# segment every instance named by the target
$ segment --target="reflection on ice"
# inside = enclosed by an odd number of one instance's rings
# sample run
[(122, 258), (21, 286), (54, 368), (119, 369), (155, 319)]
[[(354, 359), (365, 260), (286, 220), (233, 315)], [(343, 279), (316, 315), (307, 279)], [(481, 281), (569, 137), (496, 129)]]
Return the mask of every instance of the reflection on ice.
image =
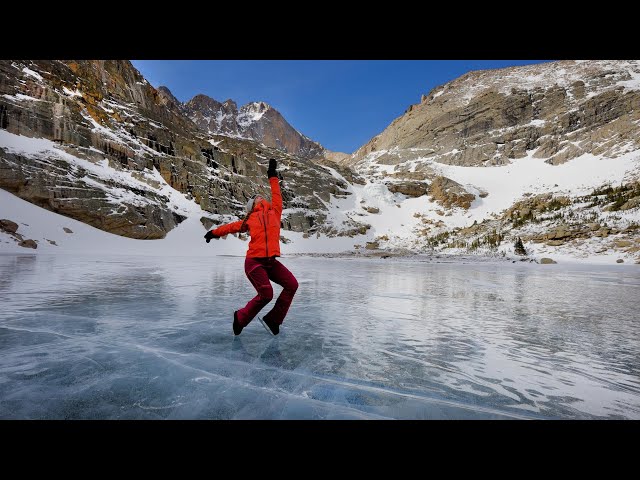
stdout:
[(337, 419), (640, 418), (640, 326), (638, 322), (640, 274), (635, 268), (517, 265), (505, 263), (443, 264), (397, 259), (351, 259), (283, 258), (301, 284), (279, 337), (269, 337), (256, 319), (238, 338), (231, 333), (232, 312), (255, 294), (244, 275), (242, 257), (162, 258), (0, 255), (0, 418), (215, 419)]

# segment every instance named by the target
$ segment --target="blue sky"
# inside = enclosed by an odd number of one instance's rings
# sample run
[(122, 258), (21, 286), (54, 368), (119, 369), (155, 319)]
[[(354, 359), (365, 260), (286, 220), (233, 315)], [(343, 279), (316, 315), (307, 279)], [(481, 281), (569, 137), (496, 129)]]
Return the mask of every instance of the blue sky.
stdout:
[(426, 94), (433, 88), (473, 70), (498, 68), (538, 63), (542, 60), (280, 60), (133, 60), (133, 64), (155, 88), (164, 84), (183, 103), (197, 94), (205, 94), (219, 101), (233, 99), (240, 106), (252, 101), (264, 101), (276, 108), (294, 128), (330, 150), (351, 153), (382, 131), (410, 105), (419, 102), (421, 94)]

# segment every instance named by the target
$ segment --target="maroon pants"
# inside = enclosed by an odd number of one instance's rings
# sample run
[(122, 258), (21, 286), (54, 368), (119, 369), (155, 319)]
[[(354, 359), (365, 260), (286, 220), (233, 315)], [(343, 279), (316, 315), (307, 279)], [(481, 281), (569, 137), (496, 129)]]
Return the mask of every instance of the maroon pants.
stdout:
[(263, 318), (268, 321), (278, 324), (282, 324), (298, 287), (298, 282), (291, 272), (274, 257), (267, 258), (245, 257), (245, 273), (257, 292), (257, 296), (250, 300), (244, 308), (237, 311), (238, 321), (243, 327), (249, 324), (262, 308), (273, 299), (273, 289), (270, 280), (283, 287), (283, 289), (274, 306)]

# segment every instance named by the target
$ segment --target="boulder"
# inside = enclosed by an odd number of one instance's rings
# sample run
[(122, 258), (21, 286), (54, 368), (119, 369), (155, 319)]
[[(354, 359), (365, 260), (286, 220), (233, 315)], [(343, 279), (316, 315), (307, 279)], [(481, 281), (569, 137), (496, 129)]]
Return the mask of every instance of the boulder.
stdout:
[(400, 182), (387, 183), (387, 189), (393, 193), (400, 193), (406, 195), (410, 197), (419, 197), (425, 195), (430, 190), (426, 183), (422, 182), (414, 181), (404, 181)]
[(20, 242), (19, 245), (21, 247), (28, 248), (37, 249), (37, 244), (34, 240), (30, 239), (28, 239)]
[(204, 216), (199, 219), (207, 231), (211, 230), (212, 229), (214, 225), (219, 225), (221, 222), (219, 220), (215, 220)]
[(620, 208), (620, 210), (628, 210), (640, 206), (640, 196), (631, 199), (624, 203)]
[(6, 219), (0, 219), (0, 230), (13, 234), (14, 232), (15, 234), (18, 229), (18, 224), (10, 220)]
[(446, 177), (438, 176), (432, 182), (429, 187), (429, 194), (432, 199), (446, 208), (460, 207), (464, 209), (469, 209), (474, 199), (475, 201), (475, 195), (471, 194), (465, 190), (463, 186), (456, 182)]
[(540, 264), (556, 264), (557, 262), (550, 258), (544, 257), (540, 259)]
[(552, 240), (556, 240), (568, 238), (572, 236), (573, 236), (573, 232), (571, 230), (564, 226), (560, 226), (553, 230), (547, 234), (547, 239)]
[(621, 248), (628, 247), (633, 245), (633, 242), (628, 240), (615, 240), (614, 244), (616, 245), (614, 246)]

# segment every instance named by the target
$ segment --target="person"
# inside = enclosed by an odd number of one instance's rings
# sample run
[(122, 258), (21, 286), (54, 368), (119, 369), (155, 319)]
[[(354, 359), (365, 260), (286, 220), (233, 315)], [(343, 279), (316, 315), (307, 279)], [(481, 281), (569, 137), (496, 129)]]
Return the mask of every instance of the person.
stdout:
[(232, 325), (234, 334), (238, 335), (273, 298), (273, 290), (270, 281), (284, 287), (272, 309), (265, 315), (258, 318), (267, 331), (273, 335), (278, 335), (282, 324), (291, 304), (298, 287), (298, 282), (292, 273), (276, 258), (280, 256), (280, 229), (282, 210), (282, 199), (277, 172), (277, 161), (270, 158), (267, 172), (271, 190), (271, 203), (258, 194), (247, 200), (245, 219), (220, 226), (206, 233), (205, 237), (207, 244), (212, 239), (217, 239), (230, 233), (247, 232), (251, 236), (244, 264), (245, 274), (258, 293), (244, 307), (234, 312)]

